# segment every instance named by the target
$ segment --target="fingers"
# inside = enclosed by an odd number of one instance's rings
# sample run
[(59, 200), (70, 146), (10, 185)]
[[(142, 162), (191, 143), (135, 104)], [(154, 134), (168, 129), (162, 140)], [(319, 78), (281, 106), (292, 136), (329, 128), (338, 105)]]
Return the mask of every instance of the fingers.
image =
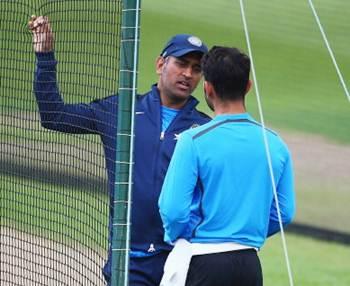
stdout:
[(35, 51), (38, 52), (48, 52), (52, 50), (53, 50), (54, 40), (54, 38), (52, 30), (49, 22), (48, 17), (40, 16), (36, 17), (38, 16), (32, 15), (28, 23), (28, 28), (32, 31), (33, 35), (33, 46)]
[(33, 25), (36, 18), (38, 18), (34, 15), (33, 14), (28, 22), (28, 27), (31, 31), (33, 29)]
[(39, 27), (43, 25), (49, 25), (48, 17), (40, 16), (38, 16), (32, 15), (28, 23), (28, 28), (33, 31)]

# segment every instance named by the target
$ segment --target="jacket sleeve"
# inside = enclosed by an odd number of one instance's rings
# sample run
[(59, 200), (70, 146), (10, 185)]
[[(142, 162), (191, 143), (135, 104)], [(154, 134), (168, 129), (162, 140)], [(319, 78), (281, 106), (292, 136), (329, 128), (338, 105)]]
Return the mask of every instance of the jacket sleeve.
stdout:
[(198, 178), (197, 160), (192, 138), (190, 135), (185, 133), (181, 134), (175, 148), (174, 154), (171, 160), (163, 185), (159, 200), (159, 204), (160, 214), (163, 222), (163, 226), (165, 231), (164, 240), (170, 244), (174, 242), (179, 238), (190, 238), (192, 233), (191, 228), (193, 228), (191, 221), (191, 206)]
[[(294, 182), (294, 178), (292, 162), (288, 149), (286, 159), (282, 173), (280, 178), (276, 186), (277, 195), (280, 212), (281, 216), (282, 224), (284, 226), (288, 225), (292, 220), (295, 214), (295, 205)], [(269, 223), (268, 232), (267, 236), (270, 236), (280, 231), (280, 227), (278, 217), (278, 215), (275, 198), (273, 201), (270, 212), (270, 218)]]
[(49, 129), (69, 133), (97, 133), (96, 115), (94, 111), (95, 108), (94, 103), (88, 104), (65, 104), (59, 92), (56, 73), (56, 68), (57, 62), (54, 56), (54, 52), (50, 52), (46, 53), (36, 53), (37, 63), (34, 78), (34, 91), (40, 114), (41, 122), (42, 126)]

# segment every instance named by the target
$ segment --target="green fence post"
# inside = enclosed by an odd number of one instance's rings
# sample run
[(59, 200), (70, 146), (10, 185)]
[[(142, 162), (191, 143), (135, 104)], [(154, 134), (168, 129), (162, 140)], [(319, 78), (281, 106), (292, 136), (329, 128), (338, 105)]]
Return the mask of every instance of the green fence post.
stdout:
[(134, 107), (137, 83), (137, 65), (139, 37), (139, 24), (140, 4), (140, 0), (122, 0), (122, 17), (120, 47), (120, 54), (118, 98), (118, 112), (116, 158), (116, 177), (114, 189), (114, 194), (112, 228), (112, 274), (111, 281), (113, 286), (122, 285), (128, 286), (129, 251), (130, 229), (131, 187), (132, 183), (131, 179), (132, 169), (133, 143)]

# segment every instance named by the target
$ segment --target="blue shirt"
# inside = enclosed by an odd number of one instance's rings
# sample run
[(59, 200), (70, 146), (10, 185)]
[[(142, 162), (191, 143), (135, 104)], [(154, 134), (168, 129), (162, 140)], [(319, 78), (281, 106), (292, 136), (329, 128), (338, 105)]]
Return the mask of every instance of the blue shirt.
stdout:
[[(165, 241), (170, 243), (181, 237), (186, 238), (194, 242), (208, 243), (225, 242), (234, 242), (258, 248), (262, 246), (267, 236), (271, 235), (280, 230), (274, 198), (272, 185), (263, 138), (262, 126), (246, 113), (233, 115), (218, 115), (210, 122), (196, 128), (185, 131), (181, 134), (177, 144), (164, 182), (159, 200), (159, 206), (165, 232)], [(274, 177), (283, 225), (289, 223), (294, 215), (295, 209), (294, 186), (292, 162), (287, 146), (278, 135), (270, 130), (266, 130), (271, 157)]]
[(166, 131), (166, 130), (169, 126), (173, 120), (179, 112), (179, 110), (177, 109), (170, 108), (162, 105), (161, 109), (162, 123), (162, 132)]

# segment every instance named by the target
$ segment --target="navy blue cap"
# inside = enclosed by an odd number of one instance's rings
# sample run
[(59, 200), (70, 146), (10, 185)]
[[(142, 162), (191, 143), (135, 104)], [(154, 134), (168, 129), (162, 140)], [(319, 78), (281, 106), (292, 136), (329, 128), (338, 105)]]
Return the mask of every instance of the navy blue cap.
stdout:
[(203, 54), (208, 52), (208, 49), (206, 45), (197, 37), (192, 35), (186, 34), (178, 34), (171, 38), (164, 48), (160, 55), (163, 57), (172, 56), (176, 57), (180, 57), (191, 52), (199, 52)]

